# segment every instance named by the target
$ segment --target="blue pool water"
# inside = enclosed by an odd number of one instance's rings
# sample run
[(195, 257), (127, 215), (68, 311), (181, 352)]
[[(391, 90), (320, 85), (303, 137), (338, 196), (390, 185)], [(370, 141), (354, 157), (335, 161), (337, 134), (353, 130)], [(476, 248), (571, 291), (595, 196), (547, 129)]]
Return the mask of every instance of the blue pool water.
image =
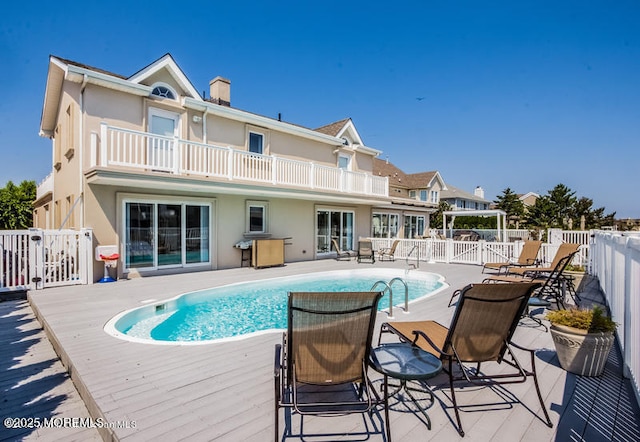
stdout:
[[(292, 291), (369, 291), (376, 281), (383, 280), (387, 282), (396, 277), (402, 278), (408, 284), (410, 301), (421, 298), (446, 286), (442, 277), (432, 273), (414, 271), (406, 275), (402, 270), (390, 269), (367, 269), (327, 272), (235, 284), (186, 294), (173, 299), (134, 309), (119, 315), (110, 321), (105, 328), (109, 333), (125, 339), (158, 343), (195, 343), (242, 336), (262, 331), (287, 329), (287, 292)], [(395, 305), (404, 304), (404, 284), (395, 281), (392, 285)], [(388, 309), (389, 304), (388, 293), (379, 302), (379, 309)], [(383, 290), (385, 286), (381, 285), (376, 289)]]

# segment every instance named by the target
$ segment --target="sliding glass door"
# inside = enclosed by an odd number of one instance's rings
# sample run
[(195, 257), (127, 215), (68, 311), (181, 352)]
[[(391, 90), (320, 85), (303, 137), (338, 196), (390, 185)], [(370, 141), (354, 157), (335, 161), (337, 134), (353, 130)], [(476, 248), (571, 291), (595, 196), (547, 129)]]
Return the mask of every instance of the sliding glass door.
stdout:
[(179, 203), (125, 202), (125, 268), (148, 268), (171, 267), (210, 262), (210, 205), (204, 205)]
[(317, 210), (317, 224), (316, 245), (318, 254), (322, 254), (332, 252), (332, 247), (331, 240), (335, 239), (342, 250), (352, 250), (354, 246), (353, 240), (354, 224), (354, 213), (351, 211), (327, 210)]

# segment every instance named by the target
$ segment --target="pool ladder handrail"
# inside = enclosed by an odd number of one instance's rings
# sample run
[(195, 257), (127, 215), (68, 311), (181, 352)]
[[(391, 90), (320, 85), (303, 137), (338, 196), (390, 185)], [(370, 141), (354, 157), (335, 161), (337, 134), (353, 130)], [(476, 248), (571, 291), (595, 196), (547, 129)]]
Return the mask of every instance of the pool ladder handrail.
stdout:
[(381, 292), (389, 291), (389, 311), (388, 316), (393, 319), (393, 291), (391, 286), (394, 282), (398, 281), (402, 282), (405, 288), (405, 307), (404, 309), (405, 313), (409, 313), (408, 302), (408, 285), (401, 277), (396, 277), (391, 279), (388, 283), (383, 280), (379, 280), (375, 282), (371, 288), (373, 292), (378, 285), (383, 284), (386, 288)]
[[(411, 268), (416, 269), (419, 267), (419, 261), (420, 257), (419, 255), (420, 251), (418, 245), (413, 245), (409, 252), (406, 256), (405, 260), (407, 265), (407, 270), (410, 270)], [(411, 263), (409, 263), (409, 259), (410, 259), (414, 252), (415, 251), (417, 251), (416, 256), (416, 262), (415, 264)]]

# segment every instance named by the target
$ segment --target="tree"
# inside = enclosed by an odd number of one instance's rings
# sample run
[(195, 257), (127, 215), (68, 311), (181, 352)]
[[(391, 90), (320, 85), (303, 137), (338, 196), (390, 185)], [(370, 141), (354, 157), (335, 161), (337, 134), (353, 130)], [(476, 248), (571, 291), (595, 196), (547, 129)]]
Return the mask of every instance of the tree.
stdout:
[(544, 195), (537, 198), (534, 206), (530, 206), (525, 216), (525, 221), (528, 226), (542, 230), (554, 227), (555, 217), (555, 209), (549, 196)]
[(430, 228), (442, 229), (443, 225), (443, 212), (451, 210), (451, 207), (449, 203), (445, 201), (440, 201), (438, 208), (432, 215), (430, 218)]
[(8, 229), (13, 230), (30, 228), (33, 224), (33, 203), (36, 198), (36, 186), (35, 181), (25, 181), (21, 182), (17, 187), (12, 181), (8, 181), (5, 187), (0, 190), (0, 229)]
[(503, 194), (498, 196), (494, 202), (497, 208), (506, 212), (509, 226), (522, 219), (525, 212), (525, 207), (523, 203), (515, 193), (508, 187), (501, 193)]
[(563, 184), (557, 184), (552, 190), (548, 192), (552, 211), (551, 215), (553, 222), (551, 227), (566, 228), (572, 228), (573, 219), (575, 218), (575, 207), (577, 200), (575, 196), (575, 192), (570, 190), (568, 187)]
[(592, 208), (593, 202), (590, 198), (583, 197), (578, 199), (575, 206), (575, 211), (576, 221), (573, 226), (579, 225), (580, 230), (596, 229), (605, 225), (612, 226), (614, 220), (615, 212), (604, 216), (604, 207), (594, 209)]

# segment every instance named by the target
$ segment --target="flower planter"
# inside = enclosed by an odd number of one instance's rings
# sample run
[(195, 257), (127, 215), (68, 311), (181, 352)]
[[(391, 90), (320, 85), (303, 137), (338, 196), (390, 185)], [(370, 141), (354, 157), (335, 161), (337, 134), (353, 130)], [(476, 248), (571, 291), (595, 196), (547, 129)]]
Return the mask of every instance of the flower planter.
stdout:
[(572, 373), (584, 376), (597, 376), (601, 375), (604, 369), (607, 359), (615, 338), (612, 332), (605, 332), (589, 333), (585, 330), (575, 328), (566, 326), (552, 324), (550, 330), (556, 349), (559, 361), (562, 368)]

